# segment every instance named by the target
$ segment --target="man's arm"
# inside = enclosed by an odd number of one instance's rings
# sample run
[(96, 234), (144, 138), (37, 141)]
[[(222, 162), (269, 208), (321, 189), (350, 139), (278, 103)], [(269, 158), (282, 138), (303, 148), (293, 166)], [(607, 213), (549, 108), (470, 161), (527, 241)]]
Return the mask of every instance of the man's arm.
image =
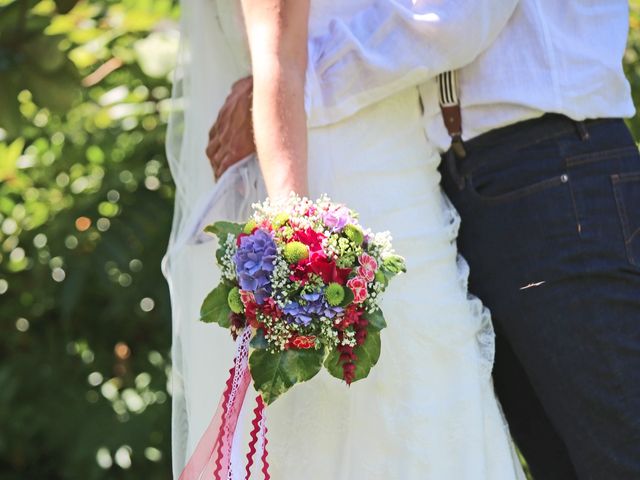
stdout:
[[(310, 40), (306, 93), (306, 99), (309, 125), (316, 126), (334, 122), (401, 90), (421, 83), (445, 71), (459, 68), (470, 63), (492, 43), (502, 30), (513, 13), (520, 0), (376, 0), (373, 5), (360, 12), (348, 22), (333, 20), (327, 33)], [(229, 127), (239, 116), (250, 118), (239, 105), (248, 104), (242, 99), (249, 94), (245, 91), (238, 95), (232, 92), (225, 105), (227, 115), (221, 117), (213, 127), (208, 153), (218, 176), (229, 166), (244, 158), (227, 152), (222, 155), (223, 146), (239, 144), (237, 139), (251, 138), (241, 133), (231, 140)], [(252, 147), (247, 141), (241, 141), (238, 149), (244, 151)], [(252, 126), (245, 121), (243, 131), (248, 132)]]
[(405, 88), (419, 84), (445, 71), (457, 69), (470, 63), (494, 41), (514, 12), (519, 0), (376, 0), (373, 5), (359, 12), (348, 22), (337, 19), (331, 22), (328, 32), (310, 40), (308, 76), (306, 98), (310, 125), (315, 126), (332, 123)]

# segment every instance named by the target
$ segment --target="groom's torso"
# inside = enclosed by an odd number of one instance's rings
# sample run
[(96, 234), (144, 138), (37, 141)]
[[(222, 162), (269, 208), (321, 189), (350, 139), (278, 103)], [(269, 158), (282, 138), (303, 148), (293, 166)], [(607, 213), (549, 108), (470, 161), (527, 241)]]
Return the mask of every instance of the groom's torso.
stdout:
[[(550, 112), (563, 114), (575, 120), (630, 116), (634, 113), (629, 84), (624, 75), (622, 64), (628, 29), (628, 3), (622, 0), (574, 0), (563, 2), (552, 0), (521, 0), (505, 28), (492, 45), (471, 64), (459, 70), (464, 138), (469, 139), (488, 131)], [(435, 82), (427, 82), (421, 88), (425, 111), (425, 124), (428, 137), (442, 149), (447, 150), (450, 140), (442, 121), (437, 101), (438, 97)]]

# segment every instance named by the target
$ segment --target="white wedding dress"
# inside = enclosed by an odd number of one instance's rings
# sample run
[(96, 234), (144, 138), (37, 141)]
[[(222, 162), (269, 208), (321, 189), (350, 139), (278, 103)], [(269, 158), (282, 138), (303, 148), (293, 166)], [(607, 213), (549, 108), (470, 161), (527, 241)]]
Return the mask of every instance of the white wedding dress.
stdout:
[[(273, 480), (484, 480), (510, 480), (524, 478), (490, 382), (494, 348), (490, 316), (479, 301), (467, 295), (467, 264), (457, 256), (455, 244), (459, 218), (439, 188), (438, 154), (424, 135), (417, 87), (394, 95), (338, 123), (309, 131), (309, 181), (312, 198), (324, 193), (360, 212), (362, 224), (377, 231), (391, 230), (396, 250), (407, 258), (408, 273), (395, 280), (383, 298), (383, 307), (389, 326), (382, 334), (382, 356), (368, 379), (348, 387), (323, 372), (309, 382), (297, 386), (267, 409), (271, 471)], [(169, 151), (178, 194), (174, 228), (164, 267), (171, 289), (174, 322), (173, 417), (174, 472), (176, 479), (215, 410), (232, 361), (234, 346), (227, 332), (214, 325), (203, 325), (197, 320), (201, 301), (219, 279), (214, 258), (215, 242), (206, 242), (199, 230), (205, 221), (225, 217), (240, 220), (247, 215), (250, 201), (263, 195), (255, 159), (249, 159), (229, 172), (214, 186), (204, 152), (209, 128), (233, 81), (250, 72), (238, 0), (189, 0), (184, 7), (184, 49), (176, 96), (188, 99), (184, 116), (174, 116), (169, 138)], [(323, 32), (330, 18), (350, 15), (368, 0), (312, 0), (311, 33)]]

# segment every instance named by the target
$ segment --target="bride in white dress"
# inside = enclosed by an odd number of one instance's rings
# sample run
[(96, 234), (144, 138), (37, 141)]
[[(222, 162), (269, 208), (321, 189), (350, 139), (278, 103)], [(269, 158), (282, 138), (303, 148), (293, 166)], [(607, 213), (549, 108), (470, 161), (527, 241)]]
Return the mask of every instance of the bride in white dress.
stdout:
[[(382, 306), (390, 326), (382, 334), (382, 355), (370, 377), (349, 387), (325, 373), (297, 386), (267, 409), (271, 474), (275, 480), (380, 480), (384, 479), (507, 480), (524, 478), (490, 382), (494, 348), (490, 316), (478, 300), (467, 296), (467, 266), (457, 255), (455, 243), (459, 219), (439, 188), (438, 153), (424, 136), (418, 88), (409, 88), (333, 124), (308, 130), (308, 192), (312, 199), (323, 193), (359, 212), (362, 223), (376, 231), (391, 230), (396, 250), (407, 259), (408, 273), (398, 278), (386, 293)], [(188, 101), (183, 115), (175, 113), (169, 134), (168, 149), (177, 189), (174, 227), (164, 266), (171, 289), (174, 327), (173, 368), (173, 448), (174, 472), (176, 479), (215, 411), (235, 349), (226, 331), (198, 322), (200, 302), (219, 279), (213, 253), (216, 247), (198, 232), (203, 223), (214, 218), (244, 219), (251, 202), (265, 195), (255, 157), (230, 169), (216, 185), (204, 155), (208, 129), (232, 82), (251, 73), (250, 55), (239, 0), (188, 0), (183, 7), (183, 54), (175, 97)], [(325, 33), (332, 18), (347, 18), (371, 0), (311, 0), (310, 35)], [(299, 185), (282, 173), (276, 157), (262, 159), (271, 193), (279, 178), (282, 185)], [(255, 128), (259, 152), (270, 152), (264, 141), (267, 128), (259, 122), (265, 105), (257, 98)], [(290, 95), (290, 110), (302, 109), (302, 98)], [(294, 137), (293, 142), (304, 146), (304, 139)]]

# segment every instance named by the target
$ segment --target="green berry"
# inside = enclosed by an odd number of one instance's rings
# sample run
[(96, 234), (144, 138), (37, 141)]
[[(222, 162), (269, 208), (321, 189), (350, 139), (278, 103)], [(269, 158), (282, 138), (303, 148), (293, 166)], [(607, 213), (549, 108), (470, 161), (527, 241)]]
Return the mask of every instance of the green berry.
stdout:
[(233, 287), (230, 291), (227, 298), (229, 307), (233, 313), (239, 314), (244, 311), (244, 307), (241, 298), (240, 291), (238, 287)]
[(257, 225), (256, 221), (252, 218), (245, 225), (243, 231), (244, 234), (250, 235), (257, 226)]
[(288, 263), (293, 264), (298, 262), (309, 257), (309, 252), (308, 247), (304, 244), (298, 241), (294, 241), (285, 245), (283, 253), (285, 259)]
[(337, 306), (341, 304), (345, 297), (345, 292), (343, 287), (339, 284), (334, 282), (328, 285), (325, 291), (325, 297), (329, 305), (333, 306)]
[(349, 224), (344, 227), (343, 232), (347, 238), (357, 245), (361, 245), (364, 240), (364, 235), (361, 229), (357, 225)]

